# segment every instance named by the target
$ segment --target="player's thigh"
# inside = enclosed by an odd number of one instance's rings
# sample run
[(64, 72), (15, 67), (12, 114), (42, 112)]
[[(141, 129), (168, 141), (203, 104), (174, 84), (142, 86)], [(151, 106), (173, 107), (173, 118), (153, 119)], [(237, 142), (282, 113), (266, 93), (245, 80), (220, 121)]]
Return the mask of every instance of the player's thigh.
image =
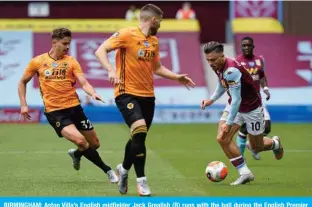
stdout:
[(61, 132), (62, 136), (66, 138), (68, 140), (72, 142), (77, 145), (80, 149), (87, 149), (88, 145), (88, 144), (85, 138), (79, 131), (74, 124), (72, 124), (63, 128)]
[[(236, 118), (235, 116), (234, 122), (230, 130), (225, 137), (222, 131), (223, 126), (221, 126), (226, 124), (226, 121), (219, 121), (218, 132), (218, 134), (217, 139), (219, 143), (228, 144), (232, 141), (235, 134), (240, 128), (243, 123), (244, 123), (244, 119), (241, 113), (237, 113)], [(228, 118), (227, 116), (226, 119)]]
[(155, 107), (155, 98), (153, 97), (143, 97), (139, 99), (139, 103), (141, 107), (142, 112), (144, 120), (145, 120), (147, 128), (149, 129), (152, 123), (154, 115)]
[(82, 107), (79, 105), (80, 106), (73, 107), (71, 110), (71, 119), (74, 123), (77, 129), (81, 131), (89, 131), (94, 129), (94, 128), (91, 122), (85, 114)]
[(82, 107), (80, 105), (76, 107), (74, 107), (71, 111), (71, 118), (79, 132), (83, 135), (89, 144), (94, 148), (98, 148), (99, 146), (99, 140), (96, 134), (93, 126), (91, 122), (85, 114)]
[(244, 113), (243, 116), (245, 121), (248, 134), (253, 135), (251, 136), (261, 135), (263, 134), (265, 127), (264, 115), (264, 111), (262, 107), (260, 107), (248, 113)]
[(218, 129), (217, 134), (220, 134), (222, 131), (222, 127), (225, 125), (226, 121), (224, 120), (220, 120), (218, 124)]
[(71, 120), (70, 113), (70, 109), (62, 109), (64, 110), (59, 110), (46, 113), (45, 114), (46, 117), (49, 123), (54, 129), (56, 133), (59, 137), (63, 137), (62, 133), (60, 132), (64, 129), (62, 128), (75, 123)]
[(129, 128), (136, 128), (137, 126), (146, 125), (146, 123), (144, 119), (142, 109), (137, 97), (135, 96), (130, 95), (126, 94), (125, 94), (118, 96), (115, 100), (116, 104), (124, 119)]

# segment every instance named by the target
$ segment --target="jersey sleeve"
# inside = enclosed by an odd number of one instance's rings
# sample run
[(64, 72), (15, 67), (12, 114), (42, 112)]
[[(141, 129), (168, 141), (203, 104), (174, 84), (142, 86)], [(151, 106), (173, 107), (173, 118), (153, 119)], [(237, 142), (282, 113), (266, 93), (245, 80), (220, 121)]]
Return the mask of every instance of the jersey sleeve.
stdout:
[(119, 31), (114, 33), (110, 38), (105, 41), (110, 45), (113, 50), (120, 48), (124, 48), (126, 47), (128, 42), (131, 41), (131, 36), (130, 32), (126, 29), (123, 29)]
[(74, 76), (77, 77), (84, 75), (83, 71), (81, 67), (81, 66), (77, 60), (73, 58), (72, 63), (72, 68)]
[(242, 74), (241, 73), (237, 68), (233, 67), (230, 67), (225, 71), (224, 76), (224, 77), (227, 82), (229, 86), (229, 88), (233, 88), (241, 86), (241, 80), (240, 82)]
[(213, 94), (210, 98), (214, 102), (220, 98), (225, 92), (226, 91), (225, 89), (222, 85), (220, 81), (221, 80), (218, 80), (216, 89), (215, 90)]
[(240, 106), (241, 100), (241, 79), (242, 75), (240, 71), (236, 68), (232, 67), (229, 67), (225, 72), (224, 76), (229, 86), (229, 92), (231, 96), (232, 100), (231, 103), (231, 107), (228, 118), (227, 118), (226, 122), (228, 125), (232, 125), (237, 114)]
[(24, 74), (28, 76), (34, 76), (37, 72), (39, 68), (40, 64), (38, 60), (36, 59), (32, 59), (27, 66), (25, 70)]

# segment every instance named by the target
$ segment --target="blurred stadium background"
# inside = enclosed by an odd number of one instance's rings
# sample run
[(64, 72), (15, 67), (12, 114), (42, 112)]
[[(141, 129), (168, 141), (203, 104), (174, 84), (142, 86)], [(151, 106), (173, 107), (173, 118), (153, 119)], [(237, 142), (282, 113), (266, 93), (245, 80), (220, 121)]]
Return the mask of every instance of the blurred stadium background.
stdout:
[[(280, 195), (311, 195), (312, 171), (309, 166), (312, 149), (311, 133), (312, 111), (312, 30), (310, 25), (312, 2), (268, 1), (190, 2), (196, 15), (196, 19), (176, 19), (177, 11), (182, 8), (183, 2), (153, 2), (165, 12), (159, 36), (162, 63), (176, 72), (189, 74), (197, 84), (196, 88), (189, 91), (176, 83), (155, 77), (156, 101), (157, 105), (152, 129), (148, 139), (149, 152), (147, 170), (153, 192), (157, 195)], [(115, 186), (103, 184), (103, 175), (89, 163), (84, 163), (86, 167), (77, 173), (72, 171), (69, 157), (66, 157), (66, 149), (72, 145), (57, 139), (53, 129), (48, 125), (44, 115), (37, 80), (33, 79), (28, 85), (27, 98), (33, 119), (28, 123), (19, 121), (19, 101), (17, 93), (17, 84), (27, 64), (31, 58), (50, 49), (50, 33), (53, 28), (63, 26), (72, 30), (73, 36), (70, 52), (81, 64), (88, 79), (105, 100), (106, 104), (94, 102), (87, 97), (77, 85), (78, 93), (87, 115), (95, 125), (102, 142), (101, 153), (114, 167), (123, 158), (123, 147), (128, 137), (128, 130), (114, 103), (113, 90), (107, 79), (107, 75), (96, 59), (94, 52), (101, 43), (118, 29), (137, 24), (136, 20), (126, 19), (126, 14), (130, 6), (140, 7), (148, 2), (102, 2), (0, 2), (0, 166), (0, 195), (118, 195)], [(210, 96), (215, 89), (216, 77), (207, 64), (203, 56), (202, 45), (211, 40), (219, 41), (225, 43), (225, 54), (233, 58), (240, 50), (240, 39), (247, 35), (254, 38), (256, 47), (254, 53), (263, 55), (266, 60), (266, 72), (272, 99), (265, 102), (271, 115), (272, 123), (272, 133), (281, 135), (286, 149), (285, 159), (278, 162), (274, 161), (270, 153), (264, 153), (261, 161), (256, 162), (247, 154), (248, 163), (258, 176), (256, 184), (235, 188), (234, 192), (227, 185), (238, 175), (222, 153), (215, 140), (216, 126), (227, 100), (226, 95), (213, 106), (203, 111), (199, 108), (201, 100)], [(219, 184), (208, 183), (204, 175), (205, 164), (213, 160), (221, 160), (230, 166), (229, 178)], [(134, 182), (129, 195), (135, 195)], [(114, 62), (114, 52), (110, 59)]]

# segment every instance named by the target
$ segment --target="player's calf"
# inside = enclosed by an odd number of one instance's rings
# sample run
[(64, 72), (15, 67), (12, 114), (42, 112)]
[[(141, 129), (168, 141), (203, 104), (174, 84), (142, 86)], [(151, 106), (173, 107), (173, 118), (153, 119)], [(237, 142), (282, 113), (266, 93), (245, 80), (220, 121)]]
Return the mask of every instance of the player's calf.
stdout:
[(250, 145), (250, 143), (248, 140), (246, 144), (247, 149), (249, 149), (252, 154), (252, 157), (256, 160), (260, 160), (260, 154), (259, 153), (254, 151)]
[(246, 124), (244, 123), (240, 128), (240, 130), (236, 139), (236, 143), (239, 149), (241, 154), (244, 155), (244, 153), (246, 145), (247, 137), (247, 133), (248, 133), (246, 128)]
[(244, 153), (246, 145), (247, 139), (247, 135), (240, 132), (239, 133), (236, 139), (236, 143), (239, 149), (241, 154), (244, 155)]

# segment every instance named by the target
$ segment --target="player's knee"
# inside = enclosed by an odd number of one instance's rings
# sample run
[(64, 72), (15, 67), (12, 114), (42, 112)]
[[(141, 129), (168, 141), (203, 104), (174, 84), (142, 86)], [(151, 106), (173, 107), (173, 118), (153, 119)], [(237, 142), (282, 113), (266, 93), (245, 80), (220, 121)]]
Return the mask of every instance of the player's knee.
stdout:
[(79, 148), (84, 150), (88, 149), (89, 145), (87, 141), (82, 137), (75, 139), (75, 143)]
[(141, 126), (146, 126), (146, 123), (144, 119), (140, 119), (132, 123), (130, 129), (131, 129), (131, 133), (132, 132), (137, 128)]
[(91, 144), (89, 145), (94, 149), (98, 149), (100, 147), (100, 143), (98, 139), (97, 139)]
[(229, 145), (230, 142), (229, 142), (227, 138), (222, 137), (222, 136), (220, 133), (217, 137), (217, 142), (221, 145)]

